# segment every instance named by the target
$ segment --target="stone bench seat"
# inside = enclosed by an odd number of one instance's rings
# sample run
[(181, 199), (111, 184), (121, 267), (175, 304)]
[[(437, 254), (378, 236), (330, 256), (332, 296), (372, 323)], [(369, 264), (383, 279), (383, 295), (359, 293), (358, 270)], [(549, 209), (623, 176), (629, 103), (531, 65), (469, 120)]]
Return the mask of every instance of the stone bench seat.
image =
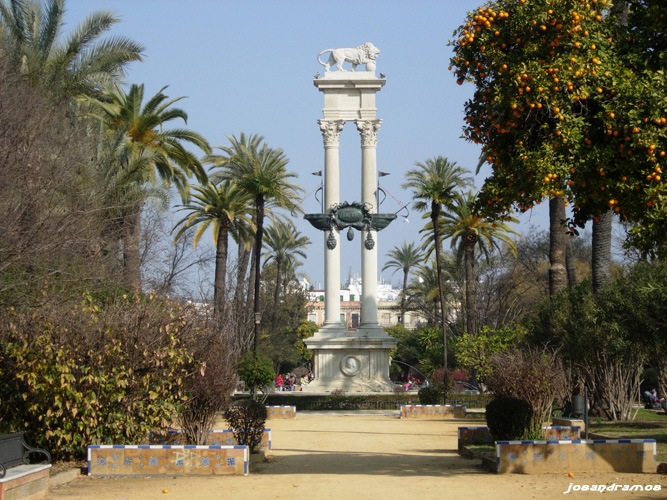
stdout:
[(496, 472), (505, 473), (539, 474), (546, 473), (587, 472), (608, 472), (651, 473), (656, 471), (656, 441), (652, 439), (620, 439), (616, 440), (522, 441), (496, 441)]
[[(0, 435), (0, 500), (38, 499), (44, 497), (48, 489), (48, 485), (51, 456), (46, 450), (32, 447), (25, 442), (24, 431)], [(47, 464), (30, 464), (29, 455), (36, 455), (45, 457)]]
[(466, 407), (462, 405), (402, 405), (400, 408), (401, 418), (439, 419), (446, 419), (465, 418), (467, 413), (466, 411)]
[(93, 476), (200, 476), (223, 475), (247, 475), (249, 471), (249, 450), (247, 446), (201, 445), (89, 445), (88, 450), (88, 475)]
[(0, 500), (18, 500), (43, 498), (48, 490), (48, 483), (51, 464), (23, 464), (7, 469), (5, 476), (0, 479)]
[(296, 418), (296, 407), (287, 405), (276, 405), (272, 406), (266, 406), (267, 412), (267, 419), (292, 419)]

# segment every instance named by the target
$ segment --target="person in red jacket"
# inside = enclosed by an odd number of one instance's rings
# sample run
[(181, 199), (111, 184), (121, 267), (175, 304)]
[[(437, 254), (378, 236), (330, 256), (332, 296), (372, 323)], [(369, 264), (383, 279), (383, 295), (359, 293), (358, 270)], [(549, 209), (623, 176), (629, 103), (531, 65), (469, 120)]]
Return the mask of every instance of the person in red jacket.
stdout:
[(275, 380), (275, 384), (279, 392), (283, 391), (284, 382), (282, 376), (279, 374), (278, 374)]

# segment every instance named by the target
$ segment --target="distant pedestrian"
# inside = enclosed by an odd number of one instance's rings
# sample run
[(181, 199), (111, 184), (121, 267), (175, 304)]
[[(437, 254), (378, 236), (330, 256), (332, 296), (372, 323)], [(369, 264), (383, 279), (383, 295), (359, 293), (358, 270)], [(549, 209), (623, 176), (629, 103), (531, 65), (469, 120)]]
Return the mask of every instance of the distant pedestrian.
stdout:
[(284, 383), (284, 381), (281, 375), (279, 373), (275, 380), (275, 384), (279, 392), (283, 391)]

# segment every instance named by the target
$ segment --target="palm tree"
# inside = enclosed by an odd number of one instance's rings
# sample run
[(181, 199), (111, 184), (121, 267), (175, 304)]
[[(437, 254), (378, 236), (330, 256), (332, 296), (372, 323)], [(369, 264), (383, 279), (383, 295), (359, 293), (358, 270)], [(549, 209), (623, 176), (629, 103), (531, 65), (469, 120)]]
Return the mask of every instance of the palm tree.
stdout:
[(392, 276), (399, 270), (403, 270), (403, 284), (401, 296), (401, 324), (404, 324), (405, 316), (406, 289), (408, 284), (408, 278), (411, 268), (417, 265), (424, 260), (423, 255), (414, 242), (408, 243), (404, 240), (400, 246), (395, 247), (386, 254), (390, 258), (383, 267), (382, 271), (389, 269), (394, 269)]
[(599, 292), (611, 279), (611, 253), (612, 231), (612, 224), (613, 212), (610, 210), (595, 218), (593, 223), (592, 238), (592, 286), (595, 293)]
[(414, 276), (405, 291), (407, 306), (412, 310), (421, 310), (429, 323), (438, 324), (439, 308), (439, 292), (437, 272), (435, 261), (431, 260), (428, 264), (421, 264), (417, 266), (413, 272)]
[(189, 228), (197, 226), (192, 245), (196, 247), (205, 231), (210, 227), (216, 251), (214, 282), (214, 319), (221, 324), (225, 307), (226, 287), (226, 271), (228, 252), (228, 238), (230, 233), (234, 234), (236, 240), (248, 242), (248, 232), (255, 229), (248, 211), (249, 196), (230, 181), (225, 181), (216, 186), (210, 183), (203, 186), (197, 186), (193, 187), (192, 201), (181, 206), (178, 210), (190, 212), (177, 223), (174, 229), (180, 227), (174, 238), (175, 244)]
[(119, 36), (99, 41), (100, 36), (120, 19), (109, 12), (100, 11), (90, 14), (87, 19), (71, 32), (65, 41), (60, 40), (64, 26), (65, 0), (47, 0), (43, 2), (36, 0), (0, 0), (0, 38), (5, 38), (8, 54), (1, 54), (10, 58), (12, 63), (29, 82), (43, 83), (46, 87), (70, 96), (81, 94), (92, 95), (123, 77), (126, 66), (133, 61), (140, 61), (143, 47), (126, 37)]
[(302, 236), (291, 221), (286, 221), (278, 220), (266, 229), (265, 239), (264, 244), (267, 249), (264, 255), (265, 259), (265, 265), (272, 260), (275, 261), (277, 272), (274, 296), (274, 301), (271, 325), (274, 329), (276, 324), (282, 279), (287, 269), (295, 270), (297, 262), (296, 256), (306, 258), (305, 248), (312, 242), (307, 236)]
[[(116, 176), (122, 178), (125, 185), (143, 187), (159, 178), (165, 187), (174, 184), (177, 188), (184, 202), (188, 202), (189, 190), (188, 177), (193, 175), (202, 183), (206, 182), (207, 176), (198, 158), (184, 147), (184, 143), (190, 143), (207, 153), (211, 151), (207, 141), (197, 133), (186, 129), (164, 129), (164, 124), (175, 119), (181, 119), (187, 123), (186, 111), (171, 106), (182, 98), (170, 99), (163, 93), (165, 86), (144, 104), (144, 85), (133, 84), (127, 93), (118, 85), (113, 85), (105, 94), (105, 100), (89, 100), (100, 118), (106, 135), (113, 141), (122, 140), (115, 152), (117, 160), (114, 164)], [(126, 285), (140, 289), (141, 283), (139, 242), (140, 234), (140, 214), (145, 197), (139, 197), (126, 203), (122, 219), (123, 266)]]
[(443, 221), (443, 233), (447, 238), (451, 238), (451, 248), (457, 248), (457, 254), (459, 258), (463, 255), (465, 271), (465, 293), (466, 329), (469, 334), (476, 335), (477, 331), (476, 318), (476, 278), (474, 269), (475, 259), (475, 247), (479, 248), (488, 260), (493, 249), (499, 247), (499, 242), (503, 242), (516, 258), (517, 254), (516, 243), (509, 234), (520, 234), (503, 222), (495, 222), (479, 217), (476, 211), (477, 195), (472, 189), (458, 198), (447, 212)]
[(221, 168), (214, 179), (235, 180), (240, 188), (248, 193), (252, 199), (255, 211), (254, 219), (256, 226), (254, 253), (254, 302), (255, 329), (253, 350), (256, 354), (259, 329), (259, 305), (261, 252), (263, 241), (263, 225), (267, 204), (292, 211), (301, 211), (299, 205), (299, 193), (303, 192), (302, 188), (292, 183), (290, 179), (296, 177), (296, 173), (288, 172), (286, 168), (288, 160), (281, 148), (273, 149), (262, 143), (263, 137), (256, 135), (247, 136), (241, 132), (239, 139), (233, 136), (228, 138), (231, 145), (218, 147), (223, 151), (223, 155), (209, 155), (203, 160)]
[(444, 277), (442, 271), (442, 248), (439, 222), (443, 208), (450, 208), (457, 197), (458, 189), (471, 183), (468, 171), (462, 167), (442, 156), (438, 156), (423, 163), (415, 162), (417, 168), (407, 171), (406, 176), (407, 180), (403, 185), (404, 189), (408, 188), (412, 190), (415, 210), (429, 213), (433, 235), (433, 246), (435, 252), (439, 294), (441, 321), (443, 330), (444, 352), (444, 362), (445, 374), (447, 369), (446, 314)]
[[(416, 266), (413, 271), (413, 278), (408, 285), (406, 293), (406, 308), (412, 310), (420, 310), (430, 323), (437, 324), (440, 316), (439, 305), (439, 292), (436, 261), (431, 258), (427, 263)], [(448, 317), (448, 324), (452, 325), (452, 319), (450, 314), (455, 307), (457, 293), (462, 287), (462, 275), (460, 264), (452, 253), (447, 251), (443, 252), (442, 272), (445, 284), (445, 295), (448, 300), (448, 307), (446, 313)]]

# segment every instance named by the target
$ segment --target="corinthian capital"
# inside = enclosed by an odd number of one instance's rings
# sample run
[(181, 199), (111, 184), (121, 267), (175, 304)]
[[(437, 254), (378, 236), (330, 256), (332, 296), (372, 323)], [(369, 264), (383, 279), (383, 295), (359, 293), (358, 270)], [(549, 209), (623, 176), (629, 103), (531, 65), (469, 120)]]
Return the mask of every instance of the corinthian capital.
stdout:
[(340, 133), (343, 129), (344, 121), (342, 120), (324, 120), (320, 119), (318, 123), (322, 132), (324, 145), (326, 147), (338, 147), (340, 142)]
[(373, 120), (356, 120), (355, 122), (358, 129), (361, 135), (361, 143), (362, 147), (375, 147), (377, 144), (377, 134), (382, 122), (382, 119), (377, 119)]

